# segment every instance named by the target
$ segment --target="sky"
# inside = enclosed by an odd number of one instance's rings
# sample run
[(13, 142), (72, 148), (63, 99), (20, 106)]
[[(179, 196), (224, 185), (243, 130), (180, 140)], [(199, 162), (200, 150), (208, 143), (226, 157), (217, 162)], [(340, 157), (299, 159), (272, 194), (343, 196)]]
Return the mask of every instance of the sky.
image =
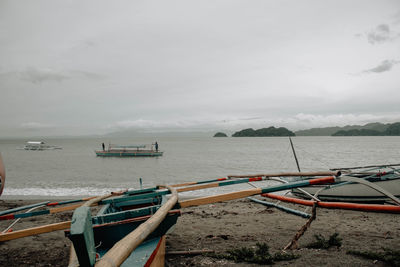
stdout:
[(249, 127), (286, 127), (293, 130), (374, 122), (392, 123), (400, 120), (400, 0), (325, 0), (266, 0), (260, 1), (210, 0), (154, 1), (150, 0), (106, 1), (0, 0), (0, 137), (104, 134), (129, 129), (141, 131), (182, 131), (221, 130), (234, 131)]

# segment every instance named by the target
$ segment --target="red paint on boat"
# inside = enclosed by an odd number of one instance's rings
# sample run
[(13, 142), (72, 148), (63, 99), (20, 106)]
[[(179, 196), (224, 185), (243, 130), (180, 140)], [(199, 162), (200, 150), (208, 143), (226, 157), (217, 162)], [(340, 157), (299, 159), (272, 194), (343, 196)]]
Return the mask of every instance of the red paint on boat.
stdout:
[(400, 213), (400, 206), (391, 205), (371, 204), (363, 204), (343, 202), (320, 202), (309, 200), (300, 199), (279, 195), (268, 193), (262, 194), (262, 196), (282, 201), (298, 204), (309, 206), (313, 206), (314, 203), (316, 203), (318, 207), (326, 208), (339, 209), (343, 209), (363, 211), (384, 212), (396, 213)]
[(149, 267), (152, 263), (158, 252), (161, 245), (163, 241), (163, 237), (161, 237), (158, 243), (156, 248), (150, 256), (146, 263), (145, 263), (144, 267)]
[(329, 176), (331, 177), (318, 178), (310, 180), (309, 179), (309, 184), (312, 185), (318, 184), (331, 183), (335, 182), (335, 177), (333, 176)]
[(0, 220), (8, 220), (15, 219), (15, 218), (14, 214), (10, 214), (12, 215), (6, 215), (0, 216)]

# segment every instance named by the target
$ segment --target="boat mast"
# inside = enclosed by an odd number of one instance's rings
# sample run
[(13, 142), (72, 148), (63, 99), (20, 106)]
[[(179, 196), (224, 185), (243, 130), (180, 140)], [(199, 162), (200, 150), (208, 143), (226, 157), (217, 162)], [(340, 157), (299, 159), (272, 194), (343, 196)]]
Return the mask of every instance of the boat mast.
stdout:
[(291, 146), (293, 152), (297, 167), (298, 171), (301, 172), (298, 160), (296, 154), (292, 141), (290, 135), (289, 138)]

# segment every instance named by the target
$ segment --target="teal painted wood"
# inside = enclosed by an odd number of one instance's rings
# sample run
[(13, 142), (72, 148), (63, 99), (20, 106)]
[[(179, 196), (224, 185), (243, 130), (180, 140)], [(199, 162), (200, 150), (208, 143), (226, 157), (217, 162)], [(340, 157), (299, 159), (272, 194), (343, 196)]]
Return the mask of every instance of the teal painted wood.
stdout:
[(127, 259), (121, 266), (122, 267), (141, 266), (145, 266), (145, 265), (154, 251), (156, 250), (162, 237), (158, 237), (151, 239), (142, 243)]
[(300, 216), (304, 218), (310, 218), (311, 216), (311, 215), (304, 212), (289, 208), (278, 204), (261, 200), (252, 197), (248, 197), (248, 199), (254, 202), (259, 203), (266, 206), (270, 207), (274, 207), (283, 211), (296, 215)]
[(44, 201), (46, 202), (42, 202), (33, 204), (20, 207), (9, 209), (4, 211), (0, 211), (0, 216), (2, 215), (9, 214), (15, 212), (24, 210), (39, 206), (44, 205), (45, 205), (51, 201)]
[(106, 199), (100, 202), (99, 204), (103, 204), (114, 203), (122, 202), (131, 200), (147, 198), (160, 197), (164, 195), (170, 194), (170, 191), (168, 190), (161, 190), (155, 192), (137, 195), (127, 196), (122, 196), (110, 199)]
[(69, 237), (73, 243), (75, 251), (81, 267), (93, 266), (95, 262), (96, 258), (96, 254), (94, 240), (94, 234), (92, 228), (91, 211), (89, 207), (80, 207), (75, 210), (72, 218), (70, 232)]
[(14, 218), (24, 218), (36, 216), (40, 215), (49, 214), (50, 214), (50, 210), (47, 209), (47, 210), (36, 211), (32, 212), (16, 214), (15, 213)]
[(214, 179), (201, 181), (196, 182), (195, 184), (200, 184), (209, 183), (221, 181), (221, 179), (227, 179), (225, 178), (216, 178), (218, 179)]
[[(161, 237), (157, 237), (150, 240), (144, 242), (137, 248), (132, 253), (125, 261), (121, 266), (122, 267), (142, 266), (146, 266), (145, 265), (149, 259), (152, 253), (157, 247), (160, 241), (161, 241)], [(109, 250), (98, 250), (99, 256), (101, 257), (105, 255), (105, 253)]]
[[(149, 218), (149, 216), (142, 217), (138, 217), (115, 222), (97, 225), (94, 225), (93, 230), (95, 243), (98, 250), (108, 250), (117, 242), (123, 238), (134, 230)], [(176, 222), (178, 217), (180, 216), (180, 212), (178, 210), (167, 213), (169, 214), (166, 217), (156, 229), (156, 230), (149, 235), (146, 239), (147, 240), (164, 235)]]
[(95, 216), (92, 219), (92, 223), (95, 225), (109, 223), (113, 222), (120, 221), (132, 218), (140, 217), (153, 214), (162, 206), (159, 205), (155, 205), (157, 206), (153, 206), (124, 211), (116, 212), (108, 214), (104, 214)]
[(127, 206), (131, 206), (148, 204), (157, 205), (161, 203), (161, 198), (157, 197), (153, 198), (149, 198), (133, 200), (130, 200), (122, 202), (115, 203), (114, 206), (116, 208), (122, 208)]
[(310, 185), (310, 181), (309, 180), (305, 180), (303, 181), (293, 182), (279, 185), (262, 188), (262, 193), (267, 193), (279, 191), (286, 190), (294, 188), (306, 186)]
[(160, 188), (158, 187), (150, 187), (152, 188), (148, 188), (142, 189), (132, 190), (124, 192), (124, 195), (131, 195), (147, 193), (153, 192), (158, 189)]

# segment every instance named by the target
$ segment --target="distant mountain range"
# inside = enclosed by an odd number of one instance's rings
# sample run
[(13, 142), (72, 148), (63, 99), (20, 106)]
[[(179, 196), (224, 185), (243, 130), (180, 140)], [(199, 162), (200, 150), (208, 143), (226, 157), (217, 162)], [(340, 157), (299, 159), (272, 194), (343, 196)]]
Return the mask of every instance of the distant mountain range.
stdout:
[[(339, 132), (340, 130), (343, 134), (343, 132), (358, 130), (360, 131), (363, 130), (362, 133), (366, 133), (370, 132), (364, 130), (372, 130), (372, 132), (377, 131), (375, 132), (380, 132), (384, 133), (392, 124), (389, 123), (387, 124), (377, 122), (375, 123), (369, 123), (365, 125), (349, 125), (342, 127), (337, 127), (339, 126), (334, 127), (314, 128), (309, 129), (305, 130), (295, 131), (296, 136), (331, 136)], [(364, 135), (362, 134), (355, 134), (358, 135)]]

